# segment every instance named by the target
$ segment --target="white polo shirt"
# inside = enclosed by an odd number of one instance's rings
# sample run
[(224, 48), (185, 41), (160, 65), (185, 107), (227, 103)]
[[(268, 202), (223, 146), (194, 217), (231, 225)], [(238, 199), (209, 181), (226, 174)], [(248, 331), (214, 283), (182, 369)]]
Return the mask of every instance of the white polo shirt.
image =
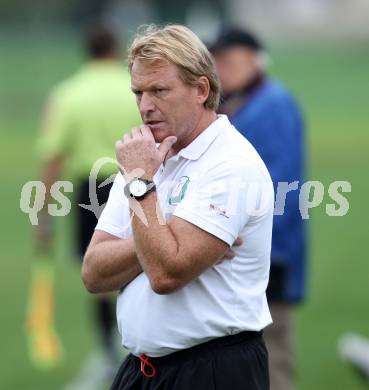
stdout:
[[(143, 353), (153, 357), (161, 356), (205, 342), (211, 339), (238, 333), (245, 330), (259, 331), (272, 322), (265, 294), (269, 276), (274, 193), (271, 179), (263, 162), (253, 147), (230, 123), (226, 116), (221, 115), (190, 144), (168, 160), (154, 176), (161, 208), (167, 219), (174, 215), (188, 221), (231, 245), (239, 236), (243, 241), (242, 246), (234, 248), (236, 255), (232, 260), (224, 260), (214, 265), (179, 290), (167, 295), (159, 295), (152, 290), (147, 275), (142, 273), (129, 283), (120, 294), (117, 301), (117, 319), (123, 346), (137, 356)], [(108, 202), (95, 228), (124, 239), (131, 237), (132, 233), (128, 203), (123, 190), (125, 183), (122, 175), (118, 174), (111, 190)]]

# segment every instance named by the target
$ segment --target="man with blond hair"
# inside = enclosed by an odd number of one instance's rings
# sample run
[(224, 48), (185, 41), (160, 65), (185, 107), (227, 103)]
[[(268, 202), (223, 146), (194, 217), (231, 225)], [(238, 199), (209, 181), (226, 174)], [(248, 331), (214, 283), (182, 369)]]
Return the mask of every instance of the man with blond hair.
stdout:
[(117, 305), (117, 318), (123, 344), (130, 352), (116, 376), (111, 389), (264, 389), (269, 389), (267, 354), (261, 332), (271, 321), (265, 294), (269, 273), (273, 208), (273, 186), (268, 172), (260, 157), (248, 141), (241, 136), (224, 115), (216, 115), (220, 91), (212, 57), (200, 39), (185, 26), (170, 25), (162, 28), (148, 26), (139, 31), (130, 47), (128, 61), (131, 74), (131, 87), (136, 97), (143, 123), (116, 143), (116, 154), (120, 169), (85, 256), (82, 273), (84, 283), (89, 292), (96, 293), (120, 290)]

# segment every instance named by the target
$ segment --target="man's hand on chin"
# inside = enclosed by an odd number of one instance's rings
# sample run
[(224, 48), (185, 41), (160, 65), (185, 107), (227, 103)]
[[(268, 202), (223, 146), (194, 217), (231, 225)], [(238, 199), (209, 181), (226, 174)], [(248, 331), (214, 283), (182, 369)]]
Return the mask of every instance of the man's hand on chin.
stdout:
[(146, 179), (151, 180), (163, 162), (168, 152), (177, 140), (176, 136), (169, 136), (162, 141), (158, 148), (157, 146), (154, 137), (149, 127), (145, 125), (141, 125), (140, 127), (134, 127), (130, 134), (125, 134), (121, 140), (117, 141), (116, 145), (116, 155), (122, 175), (128, 175), (133, 171), (137, 169), (142, 169), (144, 173), (142, 177)]

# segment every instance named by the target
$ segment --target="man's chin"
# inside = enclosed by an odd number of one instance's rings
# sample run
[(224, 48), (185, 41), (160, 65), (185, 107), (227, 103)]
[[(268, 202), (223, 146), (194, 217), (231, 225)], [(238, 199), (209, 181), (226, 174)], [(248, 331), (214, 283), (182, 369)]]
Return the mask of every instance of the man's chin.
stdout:
[(155, 135), (154, 133), (154, 138), (156, 143), (161, 144), (159, 143), (164, 142), (162, 141), (166, 138), (168, 138), (166, 137), (170, 135), (165, 135), (159, 134), (161, 135)]
[(166, 138), (171, 135), (173, 135), (171, 132), (166, 129), (162, 127), (158, 127), (152, 126), (150, 128), (153, 135), (156, 143), (160, 143)]

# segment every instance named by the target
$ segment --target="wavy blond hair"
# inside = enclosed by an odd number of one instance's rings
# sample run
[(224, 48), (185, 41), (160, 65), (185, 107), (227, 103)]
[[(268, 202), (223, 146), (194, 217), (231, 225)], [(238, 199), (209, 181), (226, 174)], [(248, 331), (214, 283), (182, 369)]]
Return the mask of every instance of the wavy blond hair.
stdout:
[(202, 41), (187, 27), (180, 25), (167, 25), (162, 27), (153, 24), (140, 26), (128, 51), (128, 66), (131, 71), (135, 59), (146, 62), (151, 63), (162, 60), (165, 60), (178, 66), (179, 70), (179, 76), (183, 82), (189, 85), (194, 86), (198, 85), (199, 78), (203, 76), (207, 77), (210, 87), (209, 95), (203, 106), (211, 110), (215, 110), (218, 108), (220, 95), (220, 83), (215, 68), (214, 61), (212, 56)]

